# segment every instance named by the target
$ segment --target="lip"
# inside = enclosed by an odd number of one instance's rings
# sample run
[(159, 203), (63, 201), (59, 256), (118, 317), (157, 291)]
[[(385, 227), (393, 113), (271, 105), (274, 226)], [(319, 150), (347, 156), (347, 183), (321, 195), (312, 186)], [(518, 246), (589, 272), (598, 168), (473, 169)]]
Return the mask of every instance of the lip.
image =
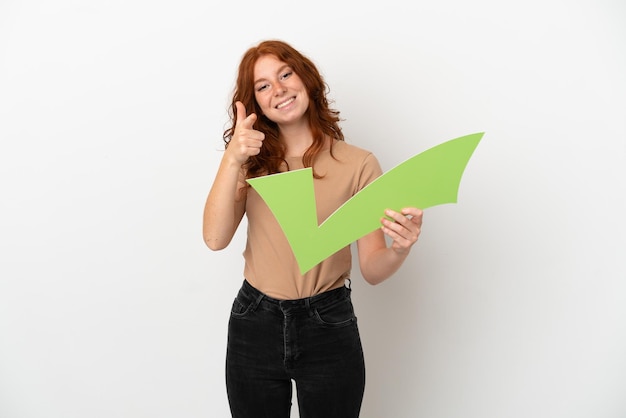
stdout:
[(292, 96), (286, 100), (282, 101), (275, 106), (275, 109), (280, 110), (284, 109), (288, 107), (295, 102), (295, 96)]

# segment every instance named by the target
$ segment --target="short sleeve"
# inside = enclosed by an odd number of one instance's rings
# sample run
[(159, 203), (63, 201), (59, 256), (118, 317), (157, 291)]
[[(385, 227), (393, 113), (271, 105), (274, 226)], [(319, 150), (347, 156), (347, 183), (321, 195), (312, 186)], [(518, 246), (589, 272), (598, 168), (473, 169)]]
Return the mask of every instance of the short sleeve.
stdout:
[(359, 178), (358, 183), (358, 190), (362, 189), (382, 174), (382, 170), (378, 160), (373, 153), (368, 153), (364, 159), (361, 166)]

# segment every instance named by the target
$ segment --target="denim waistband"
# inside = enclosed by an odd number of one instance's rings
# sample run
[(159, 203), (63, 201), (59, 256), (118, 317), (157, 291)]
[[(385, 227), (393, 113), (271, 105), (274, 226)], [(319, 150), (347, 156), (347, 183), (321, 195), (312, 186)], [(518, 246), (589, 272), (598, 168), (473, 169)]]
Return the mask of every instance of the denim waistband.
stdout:
[(351, 290), (349, 287), (343, 286), (310, 297), (291, 300), (281, 300), (273, 298), (261, 292), (244, 279), (240, 294), (243, 293), (247, 299), (254, 303), (254, 308), (262, 302), (266, 305), (277, 308), (284, 312), (290, 311), (309, 310), (312, 308), (317, 308), (329, 305), (337, 301), (350, 297)]

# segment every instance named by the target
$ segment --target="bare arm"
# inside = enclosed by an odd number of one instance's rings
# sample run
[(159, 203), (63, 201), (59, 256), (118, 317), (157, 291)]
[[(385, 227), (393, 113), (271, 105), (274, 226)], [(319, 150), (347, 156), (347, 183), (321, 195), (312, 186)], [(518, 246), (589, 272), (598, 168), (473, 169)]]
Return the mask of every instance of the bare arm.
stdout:
[(222, 158), (217, 174), (206, 201), (203, 218), (203, 235), (206, 245), (213, 250), (219, 250), (225, 248), (230, 242), (245, 212), (246, 192), (246, 184), (241, 175), (241, 167), (248, 157), (259, 154), (265, 134), (253, 129), (253, 125), (256, 120), (256, 114), (246, 115), (246, 110), (242, 103), (237, 102), (237, 116), (234, 134)]
[(245, 212), (246, 192), (246, 186), (239, 180), (241, 165), (230, 160), (225, 153), (217, 174), (206, 201), (203, 219), (203, 235), (206, 245), (212, 250), (221, 250), (229, 244)]
[[(415, 208), (406, 208), (400, 213), (393, 211), (386, 211), (386, 215), (391, 217), (393, 221), (385, 218), (381, 219), (382, 228), (363, 237), (357, 241), (358, 255), (361, 272), (365, 280), (372, 285), (378, 284), (385, 280), (398, 270), (408, 255), (412, 246), (418, 239), (421, 229), (423, 212)], [(386, 245), (384, 233), (394, 239), (390, 246)]]

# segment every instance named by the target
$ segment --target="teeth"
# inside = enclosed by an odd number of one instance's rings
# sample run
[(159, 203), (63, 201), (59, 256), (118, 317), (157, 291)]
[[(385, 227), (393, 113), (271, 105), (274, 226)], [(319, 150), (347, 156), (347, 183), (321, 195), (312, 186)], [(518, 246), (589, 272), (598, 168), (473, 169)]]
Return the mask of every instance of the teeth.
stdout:
[(296, 98), (292, 98), (276, 106), (277, 109), (280, 109), (288, 105), (294, 101), (295, 99)]

